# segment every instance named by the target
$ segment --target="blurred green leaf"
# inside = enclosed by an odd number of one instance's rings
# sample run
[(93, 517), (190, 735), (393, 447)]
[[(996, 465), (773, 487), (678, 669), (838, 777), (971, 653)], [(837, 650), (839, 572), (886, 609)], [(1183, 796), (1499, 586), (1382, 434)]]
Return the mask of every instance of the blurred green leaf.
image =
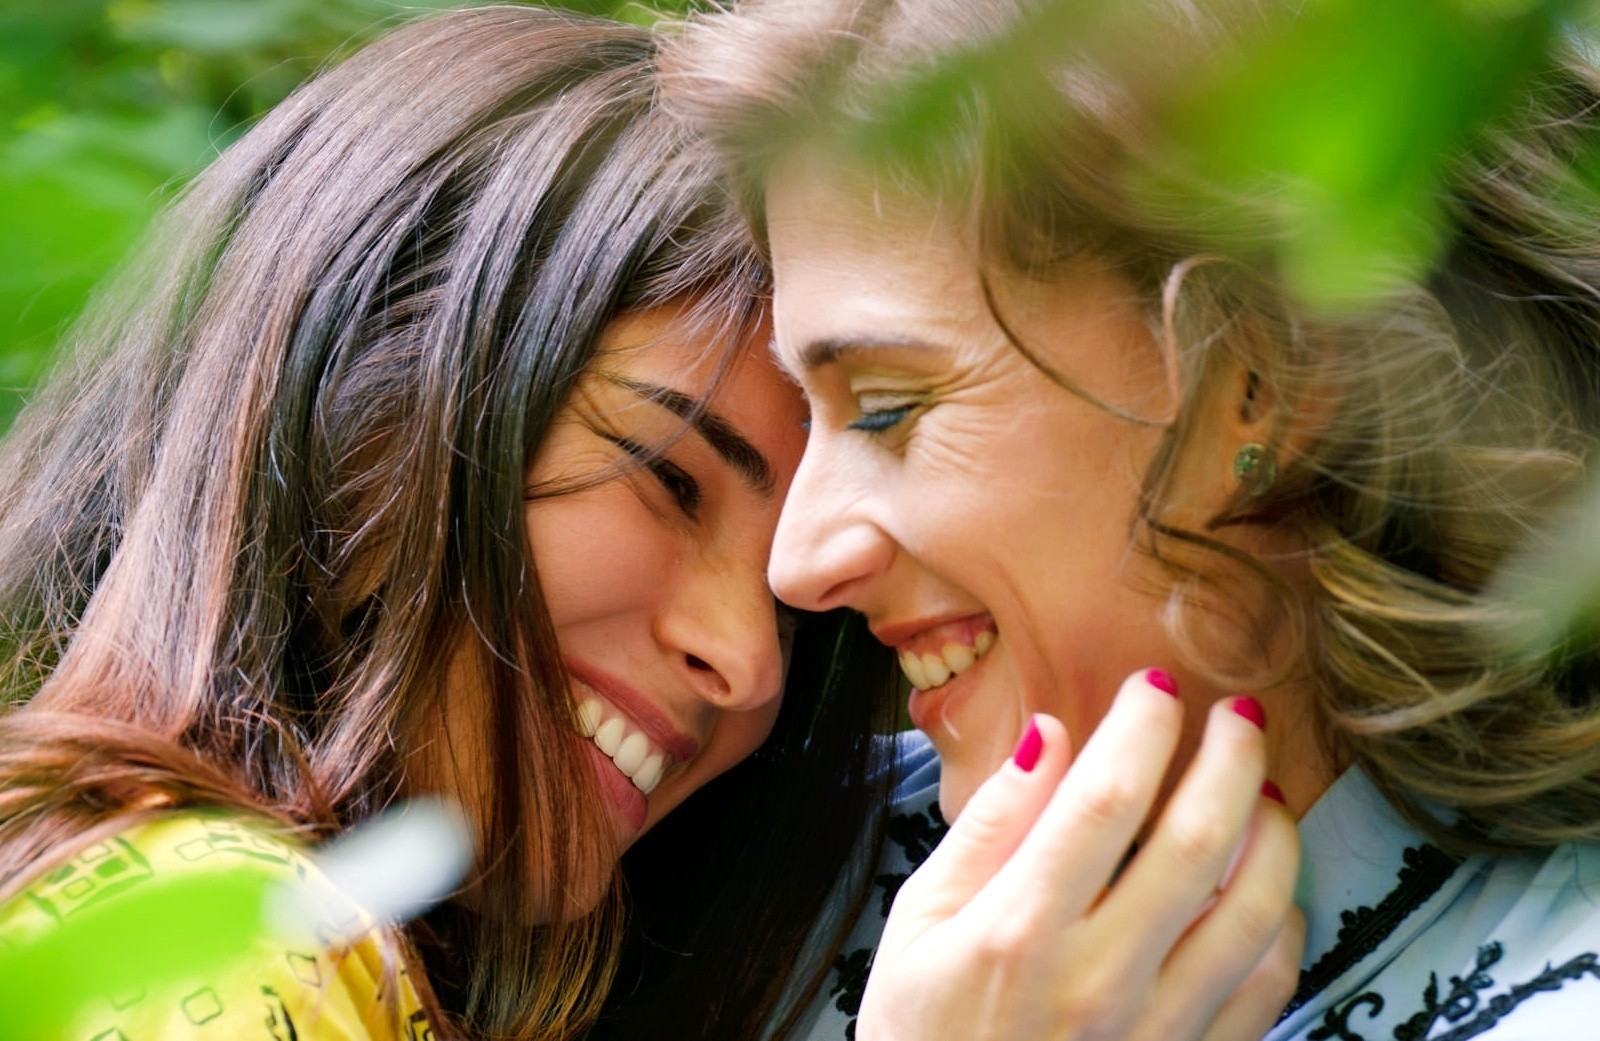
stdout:
[[(44, 369), (59, 334), (81, 309), (92, 288), (129, 248), (166, 196), (331, 56), (346, 53), (382, 29), (425, 12), (482, 0), (5, 0), (0, 12), (0, 225), (8, 230), (0, 239), (0, 430), (9, 422), (26, 390)], [(555, 6), (613, 15), (644, 25), (688, 9), (689, 0), (568, 0)]]
[(1170, 159), (1198, 192), (1189, 205), (1273, 206), (1280, 266), (1290, 286), (1311, 302), (1334, 306), (1358, 303), (1386, 286), (1390, 276), (1417, 273), (1440, 248), (1439, 189), (1451, 163), (1548, 62), (1573, 4), (1565, 0), (1407, 0), (1319, 0), (1248, 41), (1240, 53), (1204, 74), (1170, 107), (1167, 122), (1182, 151)]

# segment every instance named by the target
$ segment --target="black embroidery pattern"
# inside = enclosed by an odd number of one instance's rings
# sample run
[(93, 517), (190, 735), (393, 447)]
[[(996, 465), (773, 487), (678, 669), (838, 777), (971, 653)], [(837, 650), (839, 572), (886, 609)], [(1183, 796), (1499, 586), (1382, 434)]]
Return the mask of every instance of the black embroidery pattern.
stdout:
[(861, 948), (838, 957), (833, 967), (836, 979), (829, 996), (835, 998), (835, 1008), (851, 1017), (845, 1025), (845, 1038), (849, 1041), (854, 1041), (856, 1029), (856, 1018), (859, 1012), (867, 979), (875, 952), (875, 948)]
[[(874, 885), (881, 889), (880, 914), (886, 918), (895, 897), (912, 872), (924, 862), (950, 828), (934, 802), (923, 812), (891, 814), (886, 826), (886, 839), (901, 849), (907, 871), (878, 874), (874, 879)], [(837, 958), (832, 968), (833, 980), (829, 993), (835, 1008), (849, 1017), (844, 1034), (846, 1041), (855, 1041), (856, 1022), (875, 951), (875, 946), (848, 951)]]
[(935, 801), (924, 812), (892, 815), (886, 826), (886, 838), (901, 848), (909, 869), (904, 872), (879, 874), (874, 881), (883, 891), (880, 903), (880, 914), (886, 917), (899, 890), (911, 873), (924, 862), (948, 831), (949, 827)]
[(1311, 967), (1302, 972), (1297, 990), (1280, 1017), (1282, 1021), (1378, 947), (1408, 916), (1439, 890), (1460, 863), (1459, 859), (1430, 844), (1404, 849), (1395, 887), (1374, 907), (1364, 906), (1343, 911), (1336, 941)]
[[(1540, 974), (1484, 1001), (1480, 993), (1496, 985), (1487, 970), (1501, 960), (1504, 950), (1498, 941), (1479, 948), (1473, 969), (1465, 976), (1450, 976), (1450, 990), (1441, 1002), (1437, 975), (1431, 972), (1422, 997), (1423, 1008), (1396, 1026), (1391, 1033), (1392, 1041), (1422, 1041), (1441, 1019), (1452, 1027), (1431, 1041), (1466, 1041), (1487, 1032), (1518, 1006), (1537, 994), (1555, 992), (1567, 983), (1589, 977), (1600, 981), (1600, 956), (1591, 951), (1573, 958), (1559, 966), (1548, 965)], [(1382, 995), (1368, 991), (1325, 1013), (1322, 1024), (1307, 1035), (1307, 1041), (1368, 1041), (1348, 1024), (1353, 1013), (1362, 1008), (1368, 1008), (1368, 1018), (1376, 1018), (1386, 1005)]]

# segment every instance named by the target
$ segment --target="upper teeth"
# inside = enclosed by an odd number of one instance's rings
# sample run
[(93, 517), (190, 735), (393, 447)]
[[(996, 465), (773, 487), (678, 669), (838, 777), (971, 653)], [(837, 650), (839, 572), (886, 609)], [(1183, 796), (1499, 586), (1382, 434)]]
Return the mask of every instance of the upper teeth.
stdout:
[(920, 653), (909, 650), (900, 651), (899, 660), (903, 672), (914, 687), (924, 690), (939, 686), (970, 668), (995, 643), (995, 633), (986, 630), (978, 633), (971, 644), (950, 642), (945, 644), (938, 653)]
[(582, 732), (647, 796), (660, 783), (667, 764), (667, 756), (628, 717), (597, 697), (587, 697), (578, 705), (577, 714)]

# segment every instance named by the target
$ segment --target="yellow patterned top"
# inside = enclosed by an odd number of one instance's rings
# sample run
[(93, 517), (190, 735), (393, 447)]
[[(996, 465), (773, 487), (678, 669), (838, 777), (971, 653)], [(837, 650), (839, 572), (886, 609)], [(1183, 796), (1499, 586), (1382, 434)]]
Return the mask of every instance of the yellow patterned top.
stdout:
[[(361, 934), (360, 940), (331, 949), (294, 949), (264, 933), (248, 958), (215, 967), (202, 976), (108, 997), (96, 1007), (85, 1008), (78, 1024), (66, 1037), (30, 1041), (430, 1041), (434, 1037), (391, 937), (374, 928), (350, 931), (345, 924), (344, 935)], [(154, 878), (169, 879), (215, 866), (214, 858), (249, 858), (292, 883), (327, 883), (300, 849), (240, 818), (176, 812), (137, 824), (78, 853), (0, 907), (0, 944), (23, 944), (85, 906), (113, 900)], [(150, 957), (159, 957), (159, 938), (151, 938)]]

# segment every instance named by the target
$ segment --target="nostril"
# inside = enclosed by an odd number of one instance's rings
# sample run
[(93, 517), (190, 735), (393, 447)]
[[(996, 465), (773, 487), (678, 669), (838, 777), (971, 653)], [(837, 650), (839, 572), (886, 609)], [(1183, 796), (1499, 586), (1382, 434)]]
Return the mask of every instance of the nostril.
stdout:
[(703, 659), (693, 654), (686, 654), (686, 660), (688, 665), (693, 669), (699, 671), (715, 671), (711, 665)]

